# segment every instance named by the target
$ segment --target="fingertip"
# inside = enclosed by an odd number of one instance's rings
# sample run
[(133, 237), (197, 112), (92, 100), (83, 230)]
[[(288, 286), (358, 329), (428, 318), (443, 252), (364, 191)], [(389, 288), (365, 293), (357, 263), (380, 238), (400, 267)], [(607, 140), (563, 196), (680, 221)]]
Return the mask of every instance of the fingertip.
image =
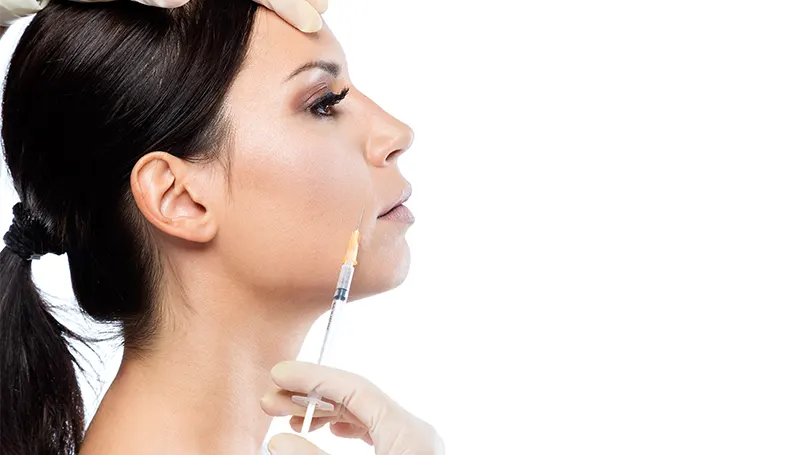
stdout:
[(287, 438), (292, 435), (282, 433), (273, 436), (268, 442), (267, 447), (268, 452), (272, 455), (277, 455), (290, 454), (295, 452), (289, 449), (290, 443)]
[(321, 14), (325, 13), (328, 8), (328, 0), (310, 0), (310, 3), (319, 14)]
[(268, 443), (267, 448), (268, 452), (273, 455), (313, 454), (317, 452), (312, 449), (311, 444), (302, 437), (288, 433), (280, 433), (272, 437)]
[(299, 30), (305, 33), (315, 33), (321, 30), (323, 26), (322, 18), (319, 13), (309, 17), (305, 23), (299, 25)]
[(255, 0), (260, 2), (265, 1), (271, 4), (274, 11), (279, 16), (291, 25), (304, 33), (313, 33), (319, 31), (323, 25), (320, 15), (313, 5), (309, 2), (305, 0)]
[(319, 365), (313, 363), (294, 360), (288, 360), (280, 362), (273, 367), (270, 372), (270, 376), (277, 385), (283, 389), (287, 389), (280, 384), (279, 381), (287, 381), (291, 380), (296, 381), (306, 378), (307, 375), (311, 375), (314, 367), (315, 368), (319, 367)]
[[(296, 416), (292, 416), (294, 417), (291, 417), (288, 423), (291, 429), (292, 429), (296, 432), (300, 433), (302, 429), (304, 418), (302, 417)], [(310, 430), (311, 432), (311, 427)]]
[(281, 361), (274, 366), (271, 370), (270, 375), (273, 380), (286, 376), (293, 367), (295, 361)]
[(271, 394), (267, 394), (263, 396), (262, 396), (260, 400), (260, 405), (263, 411), (268, 414), (271, 414), (272, 408), (273, 398)]

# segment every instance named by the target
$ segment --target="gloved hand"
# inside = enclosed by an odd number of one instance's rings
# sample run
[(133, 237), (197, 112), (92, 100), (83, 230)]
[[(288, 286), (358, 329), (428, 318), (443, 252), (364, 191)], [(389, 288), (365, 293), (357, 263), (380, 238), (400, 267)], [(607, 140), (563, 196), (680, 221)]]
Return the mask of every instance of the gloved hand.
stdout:
[[(282, 18), (300, 30), (307, 33), (312, 33), (318, 31), (322, 28), (322, 20), (321, 15), (328, 9), (328, 0), (253, 0), (257, 3), (274, 11)], [(164, 8), (174, 8), (182, 6), (192, 0), (133, 0), (145, 5)], [(110, 1), (112, 0), (73, 0), (81, 2), (89, 2)]]
[[(295, 395), (305, 395), (314, 391), (328, 401), (336, 403), (334, 411), (328, 412), (317, 410), (311, 426), (312, 431), (329, 424), (332, 433), (339, 437), (360, 439), (373, 446), (377, 455), (444, 455), (443, 442), (433, 427), (409, 413), (367, 380), (357, 375), (329, 367), (303, 362), (281, 362), (272, 369), (271, 378), (280, 389), (272, 391), (262, 398), (261, 406), (266, 413), (274, 417), (291, 416), (290, 424), (296, 431), (300, 431), (306, 409), (292, 402), (291, 397)], [(269, 452), (273, 455), (329, 455), (300, 436), (289, 434), (280, 434), (273, 436), (268, 445)]]

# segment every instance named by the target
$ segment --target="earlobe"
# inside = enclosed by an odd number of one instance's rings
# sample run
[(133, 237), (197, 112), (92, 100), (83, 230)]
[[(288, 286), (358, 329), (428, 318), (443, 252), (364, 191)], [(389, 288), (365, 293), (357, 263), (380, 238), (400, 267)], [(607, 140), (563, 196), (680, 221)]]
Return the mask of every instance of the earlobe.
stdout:
[(196, 193), (191, 177), (194, 171), (193, 165), (165, 152), (151, 152), (140, 159), (133, 168), (130, 178), (130, 184), (134, 199), (140, 211), (152, 225), (167, 234), (193, 242), (201, 243), (210, 242), (217, 233), (217, 225), (212, 211), (207, 208), (203, 196)]

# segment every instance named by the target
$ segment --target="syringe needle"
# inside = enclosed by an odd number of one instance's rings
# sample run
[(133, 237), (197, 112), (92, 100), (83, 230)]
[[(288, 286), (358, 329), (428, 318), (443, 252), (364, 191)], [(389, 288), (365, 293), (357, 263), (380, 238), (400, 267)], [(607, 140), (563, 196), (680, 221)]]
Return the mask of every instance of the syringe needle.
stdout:
[(360, 216), (356, 230), (358, 231), (360, 227), (364, 214), (364, 205), (363, 205)]

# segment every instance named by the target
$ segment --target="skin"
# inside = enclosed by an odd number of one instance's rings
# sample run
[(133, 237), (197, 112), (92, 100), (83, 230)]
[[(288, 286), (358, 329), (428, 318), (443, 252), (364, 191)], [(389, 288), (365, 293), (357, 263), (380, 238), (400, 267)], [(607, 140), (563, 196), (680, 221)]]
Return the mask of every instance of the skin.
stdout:
[[(132, 169), (131, 184), (136, 203), (154, 231), (168, 272), (161, 289), (160, 328), (147, 351), (136, 353), (125, 346), (123, 362), (88, 431), (81, 455), (111, 454), (206, 453), (252, 454), (257, 452), (271, 420), (260, 407), (260, 398), (273, 388), (269, 370), (279, 361), (295, 358), (313, 321), (328, 309), (346, 244), (364, 204), (359, 262), (352, 287), (352, 300), (388, 290), (403, 282), (410, 262), (405, 236), (409, 223), (376, 218), (398, 201), (408, 185), (397, 169), (397, 158), (413, 143), (412, 129), (388, 114), (350, 84), (343, 50), (327, 26), (315, 34), (303, 34), (266, 9), (259, 10), (246, 62), (229, 93), (227, 104), (233, 127), (227, 160), (205, 164), (188, 163), (158, 150), (145, 155)], [(337, 93), (349, 86), (349, 95), (333, 109), (334, 118), (315, 118), (305, 107), (329, 89)], [(343, 68), (337, 78), (316, 67), (287, 80), (292, 71), (309, 61), (334, 61)]]

